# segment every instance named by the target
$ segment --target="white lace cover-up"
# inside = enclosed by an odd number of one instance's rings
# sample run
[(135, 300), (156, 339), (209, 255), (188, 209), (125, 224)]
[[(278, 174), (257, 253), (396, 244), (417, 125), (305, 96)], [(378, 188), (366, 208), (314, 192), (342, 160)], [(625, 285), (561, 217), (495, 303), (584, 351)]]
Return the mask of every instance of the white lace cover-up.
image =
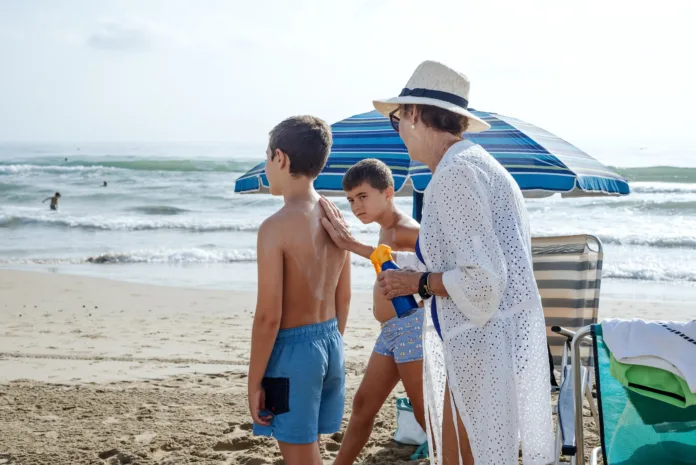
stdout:
[(443, 339), (436, 332), (431, 314), (431, 299), (426, 302), (426, 323), (423, 330), (424, 362), (424, 392), (431, 461), (441, 465), (443, 408), (446, 380), (449, 384), (448, 401), (455, 404), (466, 429), (476, 465), (517, 465), (521, 441), (524, 465), (543, 465), (553, 462), (554, 445), (545, 326), (541, 302), (532, 267), (531, 240), (524, 200), (517, 184), (508, 172), (480, 146), (462, 140), (449, 149), (438, 166), (425, 193), (419, 245), (425, 267), (413, 253), (395, 253), (395, 259), (401, 267), (444, 273), (443, 283), (451, 297), (436, 297), (436, 310)]

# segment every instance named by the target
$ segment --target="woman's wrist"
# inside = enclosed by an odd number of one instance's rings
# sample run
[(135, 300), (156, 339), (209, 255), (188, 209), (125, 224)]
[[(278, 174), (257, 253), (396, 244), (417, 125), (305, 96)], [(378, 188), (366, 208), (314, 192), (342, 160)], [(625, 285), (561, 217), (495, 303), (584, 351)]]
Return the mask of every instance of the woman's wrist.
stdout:
[(433, 273), (428, 274), (428, 287), (431, 293), (435, 296), (445, 297), (449, 297), (449, 294), (443, 283), (443, 278), (442, 280), (443, 273)]

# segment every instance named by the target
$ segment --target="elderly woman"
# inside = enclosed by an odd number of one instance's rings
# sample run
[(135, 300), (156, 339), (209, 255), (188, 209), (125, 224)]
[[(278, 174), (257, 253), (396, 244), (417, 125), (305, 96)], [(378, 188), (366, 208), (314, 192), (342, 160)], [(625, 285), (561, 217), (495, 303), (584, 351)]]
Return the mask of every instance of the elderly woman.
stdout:
[[(374, 102), (375, 108), (389, 118), (406, 145), (411, 159), (427, 165), (433, 174), (425, 194), (423, 216), (416, 253), (395, 253), (394, 257), (401, 270), (382, 272), (378, 278), (386, 298), (418, 294), (426, 301), (426, 323), (424, 327), (424, 392), (430, 451), (433, 463), (517, 465), (521, 443), (523, 464), (546, 464), (553, 461), (553, 438), (545, 326), (541, 303), (532, 268), (530, 231), (521, 191), (509, 173), (482, 147), (462, 138), (462, 133), (487, 130), (489, 125), (467, 110), (469, 85), (467, 77), (437, 62), (427, 61), (420, 65), (398, 97)], [(367, 258), (374, 249), (356, 241), (348, 230), (340, 212), (330, 201), (322, 199), (328, 217), (323, 220), (326, 230), (340, 247)]]

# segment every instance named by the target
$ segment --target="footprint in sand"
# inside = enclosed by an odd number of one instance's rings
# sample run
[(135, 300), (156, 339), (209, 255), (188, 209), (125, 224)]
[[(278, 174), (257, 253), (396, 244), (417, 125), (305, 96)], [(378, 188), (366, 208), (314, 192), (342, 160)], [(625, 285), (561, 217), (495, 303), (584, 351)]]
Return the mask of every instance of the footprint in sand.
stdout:
[(176, 451), (181, 449), (181, 446), (177, 443), (170, 440), (163, 444), (157, 449), (156, 449), (152, 451), (156, 453), (159, 451), (166, 453)]
[(337, 452), (340, 448), (340, 444), (333, 442), (327, 442), (325, 445), (325, 449), (328, 451), (333, 452)]
[(97, 455), (101, 460), (105, 460), (108, 465), (113, 465), (128, 464), (133, 463), (134, 457), (122, 453), (117, 449), (113, 448), (102, 452)]
[(264, 459), (259, 457), (244, 457), (240, 458), (238, 463), (241, 465), (264, 465), (272, 462), (268, 462)]
[(247, 432), (252, 431), (253, 427), (252, 423), (247, 423), (241, 424), (233, 422), (228, 422), (228, 427), (223, 430), (223, 434), (237, 433), (239, 431), (243, 431)]
[(112, 457), (117, 454), (118, 454), (118, 449), (108, 449), (110, 450), (106, 450), (103, 452), (99, 452), (99, 458), (103, 460), (105, 460)]
[(258, 443), (252, 438), (241, 437), (243, 438), (236, 438), (229, 440), (225, 440), (217, 442), (214, 446), (213, 450), (218, 452), (223, 451), (229, 452), (245, 450), (249, 449)]

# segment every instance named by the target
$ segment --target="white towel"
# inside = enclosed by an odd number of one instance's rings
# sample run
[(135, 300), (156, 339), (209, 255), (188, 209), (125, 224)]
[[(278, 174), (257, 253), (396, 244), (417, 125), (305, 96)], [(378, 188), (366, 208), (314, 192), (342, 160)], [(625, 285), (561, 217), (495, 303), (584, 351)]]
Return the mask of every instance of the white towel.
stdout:
[(669, 371), (685, 380), (692, 393), (696, 393), (696, 320), (685, 322), (653, 321), (646, 321), (639, 319), (628, 320), (608, 319), (601, 322), (604, 342), (617, 360), (621, 363), (654, 367)]

